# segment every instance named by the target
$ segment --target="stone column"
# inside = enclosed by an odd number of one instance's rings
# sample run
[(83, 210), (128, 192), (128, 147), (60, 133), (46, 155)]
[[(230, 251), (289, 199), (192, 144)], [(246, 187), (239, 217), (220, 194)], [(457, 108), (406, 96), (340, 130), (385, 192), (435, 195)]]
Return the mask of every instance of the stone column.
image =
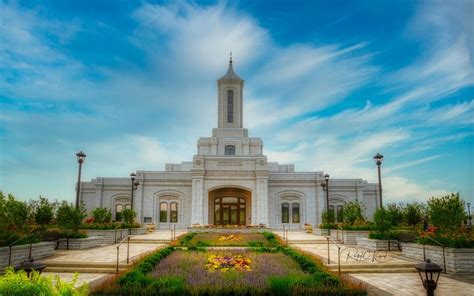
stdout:
[(256, 179), (256, 198), (257, 202), (256, 207), (256, 215), (254, 224), (258, 224), (262, 223), (268, 225), (268, 212), (269, 208), (268, 201), (268, 177), (260, 177)]

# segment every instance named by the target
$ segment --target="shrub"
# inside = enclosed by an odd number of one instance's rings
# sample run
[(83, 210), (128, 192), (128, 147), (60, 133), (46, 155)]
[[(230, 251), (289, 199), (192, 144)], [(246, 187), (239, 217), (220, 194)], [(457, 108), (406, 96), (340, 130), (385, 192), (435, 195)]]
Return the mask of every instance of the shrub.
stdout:
[(374, 214), (374, 220), (376, 227), (377, 230), (382, 233), (388, 232), (392, 227), (392, 225), (388, 218), (387, 210), (385, 208), (381, 207), (382, 208), (377, 209), (375, 213)]
[(331, 224), (335, 222), (334, 212), (332, 211), (323, 210), (322, 213), (322, 224)]
[(343, 220), (344, 224), (349, 225), (361, 224), (365, 222), (365, 219), (362, 213), (363, 211), (363, 206), (360, 202), (356, 201), (352, 202), (350, 202), (345, 205), (343, 209)]
[(108, 223), (111, 221), (112, 215), (112, 214), (109, 209), (105, 208), (97, 208), (92, 211), (92, 216), (94, 219), (94, 223)]
[(390, 223), (392, 227), (397, 226), (401, 224), (403, 220), (403, 215), (402, 206), (398, 205), (395, 204), (395, 203), (391, 203), (386, 205), (385, 209), (386, 213), (385, 219), (386, 219), (388, 223)]
[(32, 295), (30, 296), (43, 295), (68, 295), (75, 296), (88, 295), (88, 286), (85, 284), (78, 288), (74, 288), (77, 281), (78, 274), (74, 275), (72, 282), (67, 283), (60, 280), (59, 276), (51, 277), (40, 277), (38, 272), (34, 271), (31, 279), (28, 278), (26, 272), (22, 271), (16, 272), (11, 267), (7, 267), (5, 275), (0, 277), (0, 295), (20, 295), (25, 296)]
[(133, 225), (137, 214), (136, 212), (130, 209), (126, 209), (122, 211), (122, 213), (123, 219), (125, 224), (129, 226)]
[(6, 198), (1, 191), (0, 193), (0, 228), (3, 230), (17, 232), (22, 232), (26, 230), (28, 217), (28, 207), (25, 202), (17, 201), (13, 195), (9, 194)]
[(448, 234), (452, 234), (461, 228), (465, 216), (464, 201), (460, 200), (459, 193), (447, 195), (439, 198), (432, 197), (428, 202), (428, 214), (432, 225), (438, 228), (439, 232)]
[(412, 203), (408, 203), (404, 209), (403, 214), (403, 219), (406, 224), (411, 226), (415, 226), (418, 224), (422, 222), (423, 217), (423, 213), (425, 210), (423, 204), (417, 203), (418, 202), (414, 202)]
[[(450, 237), (438, 235), (433, 237), (435, 240), (447, 247), (454, 248), (474, 248), (474, 240), (466, 234), (463, 234), (459, 235)], [(421, 244), (434, 245), (440, 245), (426, 237), (420, 237), (417, 241), (417, 243)]]
[(77, 233), (81, 225), (82, 221), (86, 216), (86, 211), (82, 204), (77, 208), (70, 204), (65, 201), (63, 201), (59, 207), (57, 211), (57, 222), (60, 227), (64, 229), (71, 229), (72, 231)]
[(52, 222), (53, 217), (54, 213), (54, 204), (50, 203), (46, 198), (40, 196), (39, 201), (36, 208), (35, 215), (34, 213), (36, 223), (37, 223), (44, 227)]

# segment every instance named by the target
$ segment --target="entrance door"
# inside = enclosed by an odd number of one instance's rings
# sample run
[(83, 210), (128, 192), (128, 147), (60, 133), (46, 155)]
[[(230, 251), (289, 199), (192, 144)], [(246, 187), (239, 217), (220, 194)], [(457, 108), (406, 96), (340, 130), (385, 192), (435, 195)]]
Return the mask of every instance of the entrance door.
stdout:
[(246, 204), (244, 198), (234, 197), (224, 197), (220, 198), (216, 198), (214, 202), (214, 225), (245, 225), (246, 211)]

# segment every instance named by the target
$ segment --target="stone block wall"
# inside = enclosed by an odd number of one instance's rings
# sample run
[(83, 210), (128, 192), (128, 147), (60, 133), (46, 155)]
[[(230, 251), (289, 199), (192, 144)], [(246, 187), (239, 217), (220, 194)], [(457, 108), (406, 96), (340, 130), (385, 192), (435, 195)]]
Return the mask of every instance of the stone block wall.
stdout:
[(128, 229), (107, 230), (92, 230), (88, 229), (90, 230), (85, 230), (87, 233), (89, 237), (100, 237), (107, 238), (102, 242), (104, 243), (113, 244), (119, 241), (128, 235), (129, 231)]
[[(75, 239), (69, 239), (69, 250), (79, 250), (91, 248), (100, 246), (102, 243), (102, 237), (87, 237), (89, 238)], [(67, 249), (67, 245), (68, 243), (66, 239), (60, 239), (59, 249), (63, 249), (65, 250)]]
[[(360, 237), (356, 237), (356, 240), (357, 246), (368, 250), (383, 251), (387, 251), (388, 249), (388, 241), (386, 240), (371, 239)], [(394, 244), (392, 247), (391, 245), (391, 250), (396, 250), (397, 247)]]
[(349, 245), (357, 245), (357, 238), (368, 238), (369, 231), (351, 231), (346, 230), (342, 231), (342, 239), (344, 244)]
[[(32, 258), (36, 260), (47, 257), (52, 256), (54, 253), (55, 242), (41, 242), (43, 243), (32, 244)], [(19, 264), (24, 261), (27, 261), (29, 258), (30, 245), (22, 245), (18, 246), (13, 246), (12, 248), (11, 265), (14, 266)], [(9, 251), (9, 247), (2, 247), (0, 250), (0, 269), (2, 269), (8, 265)]]
[[(465, 273), (474, 274), (474, 249), (454, 248), (445, 248), (445, 253), (446, 271), (449, 273)], [(444, 268), (443, 255), (443, 248), (439, 246), (435, 246), (425, 245), (425, 252), (426, 258), (437, 264), (441, 267)], [(403, 255), (409, 258), (415, 259), (420, 261), (424, 260), (423, 251), (423, 245), (419, 244), (407, 243), (409, 244), (404, 244), (403, 251)]]

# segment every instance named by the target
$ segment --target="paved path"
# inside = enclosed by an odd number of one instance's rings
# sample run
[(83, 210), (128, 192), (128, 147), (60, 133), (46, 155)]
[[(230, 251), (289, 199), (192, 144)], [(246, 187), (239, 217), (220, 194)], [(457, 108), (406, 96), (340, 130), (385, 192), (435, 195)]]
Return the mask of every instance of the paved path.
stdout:
[[(418, 273), (365, 273), (363, 274), (350, 274), (350, 276), (376, 287), (377, 289), (369, 289), (369, 295), (394, 295), (399, 296), (426, 295), (426, 291), (423, 287)], [(435, 295), (445, 296), (470, 296), (474, 295), (474, 275), (447, 275), (441, 274), (438, 284), (438, 287), (435, 291)]]

